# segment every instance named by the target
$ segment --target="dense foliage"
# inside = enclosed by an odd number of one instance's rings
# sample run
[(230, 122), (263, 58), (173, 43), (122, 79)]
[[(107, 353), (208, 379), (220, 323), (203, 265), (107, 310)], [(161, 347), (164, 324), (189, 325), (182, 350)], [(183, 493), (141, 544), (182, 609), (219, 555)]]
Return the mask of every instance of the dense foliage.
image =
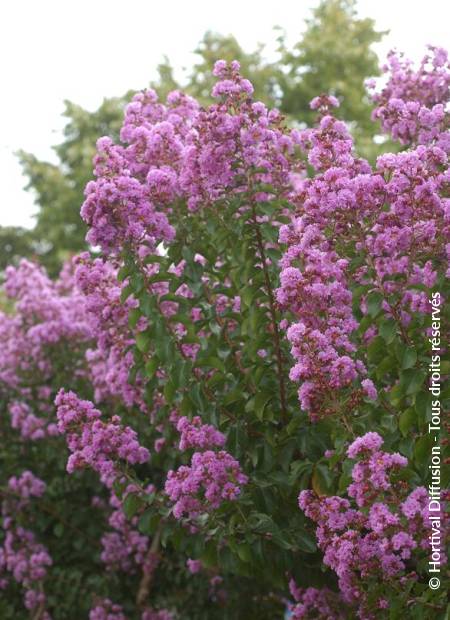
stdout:
[[(441, 377), (449, 373), (442, 338), (448, 328), (446, 272), (449, 248), (448, 156), (450, 145), (445, 107), (449, 100), (450, 68), (445, 51), (431, 48), (418, 70), (402, 58), (391, 54), (385, 87), (374, 90), (375, 119), (407, 148), (400, 153), (382, 155), (373, 166), (357, 155), (347, 125), (333, 116), (339, 98), (319, 93), (310, 103), (317, 116), (314, 128), (290, 128), (281, 114), (253, 98), (253, 84), (241, 75), (239, 62), (216, 61), (211, 105), (203, 107), (193, 98), (174, 90), (162, 104), (153, 90), (140, 91), (127, 106), (118, 140), (99, 138), (94, 163), (94, 180), (87, 183), (81, 215), (88, 228), (87, 241), (97, 252), (78, 255), (53, 282), (38, 265), (25, 261), (6, 271), (5, 292), (14, 308), (0, 316), (0, 388), (5, 422), (2, 426), (2, 534), (0, 556), (1, 615), (5, 618), (120, 620), (220, 619), (347, 618), (439, 618), (446, 617), (444, 548), (440, 590), (428, 589), (429, 536), (432, 530), (428, 501), (433, 436), (427, 430), (439, 417), (428, 385), (432, 346), (442, 354)], [(439, 394), (443, 410), (449, 401), (448, 385)], [(441, 462), (446, 448), (443, 424)], [(441, 470), (442, 488), (449, 480)]]

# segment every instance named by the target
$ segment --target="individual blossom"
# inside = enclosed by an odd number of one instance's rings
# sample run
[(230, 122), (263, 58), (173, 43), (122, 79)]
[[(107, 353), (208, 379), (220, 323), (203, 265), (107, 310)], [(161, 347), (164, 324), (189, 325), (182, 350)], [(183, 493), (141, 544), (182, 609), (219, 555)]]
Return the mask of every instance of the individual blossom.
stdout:
[(196, 574), (200, 572), (203, 568), (203, 564), (202, 564), (201, 560), (196, 560), (189, 558), (186, 563), (188, 569), (191, 574)]
[(364, 379), (361, 383), (361, 385), (367, 397), (371, 400), (376, 400), (377, 398), (377, 391), (375, 386), (372, 380), (368, 379)]

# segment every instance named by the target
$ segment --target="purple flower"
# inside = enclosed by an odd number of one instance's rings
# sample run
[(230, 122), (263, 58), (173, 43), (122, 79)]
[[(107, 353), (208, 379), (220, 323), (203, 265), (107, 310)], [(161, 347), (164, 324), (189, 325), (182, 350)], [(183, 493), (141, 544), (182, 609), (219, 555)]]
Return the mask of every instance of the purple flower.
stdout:
[(383, 444), (383, 440), (378, 433), (374, 432), (369, 432), (364, 435), (356, 439), (349, 447), (347, 451), (348, 458), (354, 458), (362, 452), (366, 451), (369, 452), (374, 452), (378, 451)]

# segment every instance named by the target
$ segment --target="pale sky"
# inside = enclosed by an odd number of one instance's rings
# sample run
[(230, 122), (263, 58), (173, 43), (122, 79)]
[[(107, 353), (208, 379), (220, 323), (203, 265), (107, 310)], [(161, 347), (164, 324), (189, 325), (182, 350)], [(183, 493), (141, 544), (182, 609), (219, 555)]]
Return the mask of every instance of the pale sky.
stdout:
[[(121, 95), (129, 89), (143, 89), (155, 75), (155, 68), (165, 53), (179, 72), (193, 63), (192, 51), (207, 30), (234, 35), (247, 51), (253, 50), (257, 43), (274, 42), (273, 26), (278, 25), (285, 29), (292, 40), (297, 40), (310, 9), (317, 4), (317, 0), (158, 0), (3, 0), (0, 5), (0, 47), (2, 96), (0, 102), (0, 165), (2, 185), (2, 203), (0, 211), (0, 225), (33, 226), (33, 196), (23, 190), (25, 181), (13, 152), (22, 148), (42, 158), (54, 160), (50, 146), (60, 141), (62, 125), (63, 99), (69, 99), (93, 111), (105, 97)], [(395, 47), (415, 58), (420, 58), (427, 43), (447, 47), (450, 18), (450, 3), (445, 0), (359, 0), (359, 15), (375, 18), (378, 29), (390, 29), (390, 34), (377, 49), (382, 59), (390, 48)]]

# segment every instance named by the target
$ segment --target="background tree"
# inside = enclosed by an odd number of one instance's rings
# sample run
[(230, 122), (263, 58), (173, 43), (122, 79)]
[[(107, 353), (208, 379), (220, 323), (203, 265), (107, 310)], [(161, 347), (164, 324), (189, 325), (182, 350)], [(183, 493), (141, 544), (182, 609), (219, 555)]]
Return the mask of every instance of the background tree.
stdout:
[(287, 46), (284, 34), (280, 38), (280, 70), (281, 109), (292, 117), (305, 121), (309, 125), (313, 122), (314, 112), (309, 107), (309, 101), (320, 92), (336, 95), (340, 100), (340, 115), (347, 121), (351, 120), (356, 137), (366, 142), (372, 138), (376, 130), (370, 118), (371, 107), (363, 81), (369, 76), (379, 75), (379, 60), (372, 48), (373, 44), (380, 41), (386, 32), (376, 31), (374, 20), (369, 18), (359, 19), (356, 10), (356, 0), (323, 0), (313, 12), (302, 37), (291, 49)]
[(0, 256), (0, 270), (3, 271), (8, 265), (16, 263), (18, 259), (25, 256), (29, 257), (36, 253), (36, 249), (33, 240), (32, 232), (22, 227), (10, 226), (0, 227), (0, 246), (2, 249)]
[(122, 115), (125, 97), (129, 97), (129, 93), (124, 97), (105, 99), (97, 111), (91, 112), (69, 101), (65, 102), (64, 116), (68, 119), (64, 129), (64, 140), (54, 148), (59, 161), (55, 164), (40, 160), (34, 155), (23, 151), (19, 152), (19, 158), (28, 181), (26, 188), (34, 193), (38, 211), (36, 219), (36, 225), (31, 234), (35, 245), (34, 251), (53, 276), (57, 273), (62, 263), (67, 257), (85, 247), (84, 239), (86, 230), (79, 216), (79, 209), (83, 199), (84, 187), (91, 177), (92, 159), (98, 135), (109, 135), (116, 138)]
[(280, 69), (278, 63), (269, 63), (264, 58), (264, 45), (259, 44), (255, 51), (246, 52), (233, 35), (226, 36), (208, 31), (200, 42), (194, 53), (198, 56), (198, 61), (193, 67), (188, 78), (187, 91), (200, 101), (207, 103), (213, 102), (210, 93), (215, 82), (212, 73), (212, 69), (216, 60), (223, 59), (229, 62), (233, 60), (239, 61), (242, 73), (250, 78), (255, 89), (254, 93), (255, 99), (260, 100), (269, 105), (277, 105), (280, 100), (279, 93)]
[(179, 89), (180, 85), (174, 75), (174, 69), (172, 66), (168, 57), (164, 56), (162, 61), (157, 65), (158, 79), (150, 84), (157, 92), (161, 100), (165, 100), (167, 96), (171, 91)]

